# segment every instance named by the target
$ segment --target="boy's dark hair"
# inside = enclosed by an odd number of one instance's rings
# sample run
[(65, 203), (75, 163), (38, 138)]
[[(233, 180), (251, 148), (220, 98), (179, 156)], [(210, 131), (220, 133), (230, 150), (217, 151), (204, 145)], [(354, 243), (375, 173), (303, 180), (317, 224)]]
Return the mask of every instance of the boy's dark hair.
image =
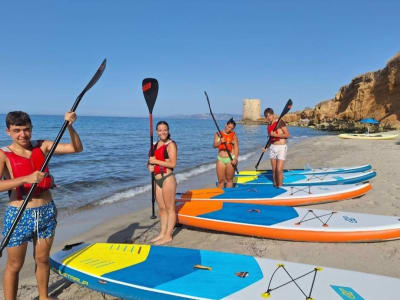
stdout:
[(234, 126), (235, 127), (236, 127), (236, 123), (233, 118), (230, 118), (227, 122), (226, 124), (229, 125), (229, 124), (233, 124)]
[(264, 115), (265, 117), (269, 114), (274, 114), (274, 112), (272, 108), (266, 108), (264, 111)]
[(13, 112), (9, 112), (6, 117), (6, 125), (8, 129), (9, 129), (11, 125), (17, 126), (32, 125), (32, 124), (31, 120), (28, 114), (22, 111), (11, 111)]

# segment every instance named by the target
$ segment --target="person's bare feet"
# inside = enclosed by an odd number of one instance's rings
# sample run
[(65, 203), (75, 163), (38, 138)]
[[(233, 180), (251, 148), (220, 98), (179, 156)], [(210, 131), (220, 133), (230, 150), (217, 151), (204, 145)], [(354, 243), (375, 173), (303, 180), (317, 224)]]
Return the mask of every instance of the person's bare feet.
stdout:
[(155, 243), (157, 241), (162, 239), (164, 237), (162, 235), (158, 235), (158, 236), (154, 238), (151, 240), (150, 239), (150, 243)]
[(159, 241), (154, 242), (154, 245), (163, 245), (168, 243), (172, 241), (172, 238), (163, 238), (161, 239), (157, 240)]

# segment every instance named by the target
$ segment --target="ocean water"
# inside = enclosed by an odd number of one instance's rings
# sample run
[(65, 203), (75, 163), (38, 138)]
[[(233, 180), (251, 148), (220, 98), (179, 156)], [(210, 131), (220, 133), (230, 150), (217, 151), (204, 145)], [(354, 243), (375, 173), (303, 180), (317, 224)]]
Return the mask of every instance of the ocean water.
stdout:
[[(57, 187), (52, 191), (53, 197), (60, 212), (70, 213), (82, 208), (113, 203), (131, 198), (137, 195), (151, 190), (150, 181), (150, 175), (146, 167), (150, 142), (148, 118), (106, 117), (79, 116), (74, 126), (80, 136), (84, 146), (84, 152), (70, 155), (54, 155), (49, 164), (51, 172), (55, 179)], [(178, 183), (215, 168), (215, 163), (217, 151), (212, 147), (213, 138), (216, 131), (215, 126), (212, 120), (187, 119), (167, 119), (170, 126), (171, 137), (175, 140), (178, 146), (178, 161), (176, 171)], [(261, 147), (265, 144), (267, 139), (265, 126), (254, 126), (237, 125), (236, 130), (239, 139), (240, 153), (240, 164), (253, 155), (260, 152)], [(63, 124), (63, 116), (31, 115), (32, 121), (34, 126), (33, 139), (45, 139), (54, 140)], [(305, 138), (320, 135), (324, 135), (328, 133), (307, 128), (290, 127), (291, 138), (288, 143), (294, 143)], [(0, 115), (0, 147), (8, 145), (12, 142), (5, 131), (5, 115)], [(7, 192), (0, 192), (0, 218), (3, 214), (8, 200)], [(69, 136), (67, 131), (61, 142), (69, 142)], [(220, 128), (224, 127), (225, 121), (218, 121)], [(154, 118), (154, 126), (160, 119)], [(157, 140), (156, 132), (153, 139)]]

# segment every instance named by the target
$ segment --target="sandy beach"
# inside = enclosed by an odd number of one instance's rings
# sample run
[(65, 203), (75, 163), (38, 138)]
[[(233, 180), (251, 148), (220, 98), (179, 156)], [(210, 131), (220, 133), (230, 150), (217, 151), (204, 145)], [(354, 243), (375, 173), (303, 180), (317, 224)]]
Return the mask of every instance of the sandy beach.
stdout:
[[(281, 241), (227, 234), (192, 228), (183, 227), (176, 227), (173, 240), (169, 246), (225, 251), (275, 259), (372, 273), (396, 277), (400, 277), (400, 240), (376, 243), (313, 243)], [(360, 198), (330, 203), (312, 206), (316, 208), (386, 215), (400, 216), (400, 165), (399, 161), (400, 139), (383, 141), (349, 140), (340, 139), (336, 136), (325, 136), (307, 139), (290, 147), (286, 168), (302, 168), (307, 164), (316, 167), (335, 167), (371, 164), (378, 175), (373, 181), (373, 190)], [(146, 208), (130, 213), (126, 211), (117, 218), (110, 218), (103, 214), (104, 219), (84, 233), (64, 241), (58, 241), (52, 250), (53, 253), (61, 249), (63, 245), (82, 241), (89, 242), (146, 243), (157, 234), (159, 227), (159, 219), (150, 219), (151, 208)], [(56, 274), (51, 273), (50, 282), (50, 294), (61, 299), (117, 299), (110, 296), (103, 296), (99, 293), (69, 282)], [(32, 258), (27, 257), (21, 276), (19, 292), (19, 299), (37, 299), (36, 283)], [(204, 187), (214, 186), (216, 175), (212, 172), (213, 176), (203, 176), (199, 184)], [(239, 165), (239, 170), (252, 169), (258, 156), (246, 162), (249, 166)], [(57, 234), (65, 229), (62, 222), (57, 229)], [(269, 162), (264, 160), (262, 167), (269, 168)], [(183, 190), (178, 186), (179, 192)], [(148, 194), (143, 196), (150, 198)]]

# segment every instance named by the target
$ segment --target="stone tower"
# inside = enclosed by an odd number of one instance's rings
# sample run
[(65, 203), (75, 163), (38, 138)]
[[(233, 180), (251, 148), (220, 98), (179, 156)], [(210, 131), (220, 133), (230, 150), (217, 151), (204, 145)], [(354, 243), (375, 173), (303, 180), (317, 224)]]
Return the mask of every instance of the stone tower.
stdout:
[(260, 99), (248, 98), (243, 100), (243, 109), (242, 120), (244, 120), (257, 121), (260, 117)]

